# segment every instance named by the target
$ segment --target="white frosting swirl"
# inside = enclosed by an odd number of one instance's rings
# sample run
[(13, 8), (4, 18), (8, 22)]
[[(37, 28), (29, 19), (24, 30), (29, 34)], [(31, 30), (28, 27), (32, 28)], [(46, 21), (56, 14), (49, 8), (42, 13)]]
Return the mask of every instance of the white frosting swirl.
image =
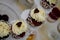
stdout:
[(34, 10), (37, 8), (35, 8), (31, 10), (30, 16), (38, 22), (39, 22), (45, 21), (45, 14), (44, 10), (40, 9), (37, 9), (40, 11), (38, 13), (34, 13)]
[(3, 37), (8, 35), (10, 31), (10, 28), (8, 24), (4, 22), (0, 21), (0, 37)]
[[(27, 31), (27, 26), (25, 22), (21, 20), (17, 20), (13, 23), (12, 28), (13, 33), (17, 34), (15, 35), (20, 35), (22, 33)], [(21, 26), (19, 28), (16, 24), (19, 22), (22, 22)]]

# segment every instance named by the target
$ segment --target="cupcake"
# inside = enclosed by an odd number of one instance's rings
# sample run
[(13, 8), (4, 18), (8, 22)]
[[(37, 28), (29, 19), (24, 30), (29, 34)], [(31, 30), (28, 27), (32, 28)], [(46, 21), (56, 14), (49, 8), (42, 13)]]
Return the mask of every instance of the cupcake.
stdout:
[(50, 13), (48, 15), (47, 19), (49, 22), (53, 22), (57, 21), (60, 17), (60, 10), (56, 7), (54, 7)]
[(41, 0), (41, 3), (42, 7), (46, 8), (47, 9), (51, 8), (55, 6), (57, 2), (57, 0)]
[(0, 39), (4, 39), (8, 37), (9, 37), (10, 31), (10, 27), (6, 22), (2, 21), (0, 21)]
[(44, 10), (37, 8), (35, 8), (31, 10), (29, 15), (27, 19), (27, 21), (30, 25), (35, 26), (40, 26), (45, 20), (45, 14)]
[(13, 32), (12, 36), (15, 38), (23, 38), (25, 35), (28, 28), (27, 27), (26, 23), (24, 21), (20, 20), (17, 20), (13, 23), (12, 28), (12, 34)]

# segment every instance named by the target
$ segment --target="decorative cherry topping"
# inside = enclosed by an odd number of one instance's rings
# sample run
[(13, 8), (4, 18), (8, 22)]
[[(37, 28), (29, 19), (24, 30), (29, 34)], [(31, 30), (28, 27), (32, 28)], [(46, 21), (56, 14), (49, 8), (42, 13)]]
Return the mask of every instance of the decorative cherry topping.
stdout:
[(3, 16), (2, 14), (2, 20), (6, 21), (10, 20), (9, 19), (8, 15), (4, 14)]
[(25, 32), (24, 32), (21, 34), (17, 36), (24, 37), (25, 36)]
[(19, 22), (16, 24), (19, 28), (21, 26), (22, 22)]
[(36, 8), (34, 11), (34, 13), (38, 13), (40, 11)]

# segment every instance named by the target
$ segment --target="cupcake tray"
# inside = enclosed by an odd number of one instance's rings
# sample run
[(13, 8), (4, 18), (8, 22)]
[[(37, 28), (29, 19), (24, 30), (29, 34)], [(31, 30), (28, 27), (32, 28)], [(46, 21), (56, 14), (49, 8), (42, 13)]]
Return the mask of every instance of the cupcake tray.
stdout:
[[(58, 31), (57, 30), (57, 26), (59, 23), (59, 21), (57, 21), (54, 23), (49, 23), (48, 21), (44, 21), (46, 22), (41, 25), (42, 26), (37, 27), (33, 27), (31, 26), (27, 23), (29, 28), (27, 33), (26, 33), (25, 37), (18, 39), (13, 38), (11, 34), (6, 40), (26, 40), (29, 34), (30, 35), (32, 33), (36, 34), (36, 36), (35, 40), (60, 40), (60, 35)], [(6, 14), (8, 15), (10, 19), (9, 20), (10, 25), (14, 19), (15, 20), (22, 18), (20, 19), (22, 19), (27, 22), (26, 20), (26, 18), (27, 18), (30, 11), (30, 9), (28, 9), (24, 11), (20, 14), (19, 15), (15, 12), (16, 11), (9, 6), (9, 5), (2, 2), (0, 2), (0, 14), (3, 14), (1, 15)], [(36, 6), (45, 10), (47, 16), (47, 14), (52, 10), (50, 9), (46, 9), (42, 8), (42, 6), (40, 4), (40, 0), (35, 0), (35, 3), (34, 8)], [(54, 37), (53, 38), (53, 36), (54, 36)], [(4, 40), (5, 40), (5, 39), (4, 38)]]

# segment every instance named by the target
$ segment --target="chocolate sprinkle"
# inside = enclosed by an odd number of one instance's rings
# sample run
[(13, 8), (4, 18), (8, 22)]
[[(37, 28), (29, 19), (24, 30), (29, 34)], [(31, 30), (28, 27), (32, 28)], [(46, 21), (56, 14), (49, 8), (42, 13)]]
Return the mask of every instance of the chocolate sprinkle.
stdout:
[(34, 13), (38, 13), (40, 11), (36, 8), (34, 11)]
[(19, 22), (16, 24), (19, 28), (21, 26), (22, 22)]

